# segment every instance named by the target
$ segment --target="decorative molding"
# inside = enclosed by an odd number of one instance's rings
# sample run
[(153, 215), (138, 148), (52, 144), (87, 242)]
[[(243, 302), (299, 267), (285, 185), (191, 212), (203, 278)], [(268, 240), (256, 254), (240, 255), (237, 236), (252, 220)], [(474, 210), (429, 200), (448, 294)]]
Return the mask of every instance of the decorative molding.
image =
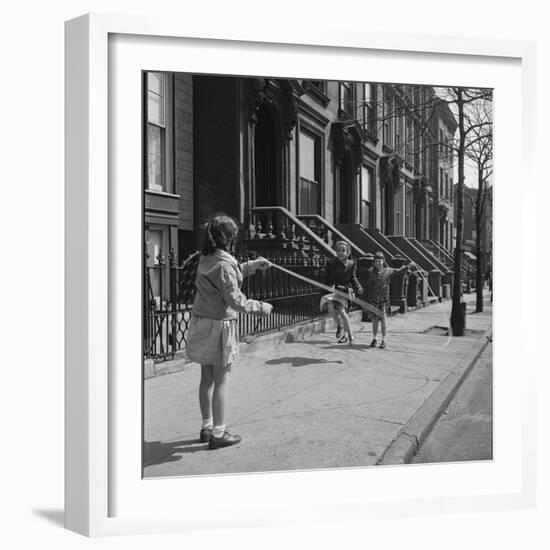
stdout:
[(359, 173), (362, 161), (362, 134), (359, 122), (350, 120), (346, 121), (332, 122), (331, 126), (332, 140), (336, 163), (340, 164), (346, 154), (350, 155), (352, 162), (352, 166), (354, 173)]
[(328, 106), (331, 100), (323, 91), (316, 86), (312, 84), (310, 80), (303, 80), (302, 83), (304, 89), (312, 99), (313, 99), (324, 107)]
[(427, 179), (425, 176), (421, 176), (413, 181), (413, 198), (415, 203), (421, 205), (426, 204), (431, 190)]
[(265, 101), (272, 102), (272, 97), (270, 91), (268, 88), (266, 79), (262, 78), (249, 79), (249, 122), (254, 126), (258, 121), (257, 111)]
[(275, 106), (279, 114), (283, 139), (290, 140), (298, 119), (298, 106), (300, 96), (304, 94), (305, 90), (297, 80), (276, 80), (260, 78), (249, 79), (249, 122), (254, 126), (258, 121), (258, 117), (257, 112), (264, 103), (269, 103)]
[(389, 189), (394, 193), (398, 190), (401, 185), (401, 169), (403, 165), (403, 160), (396, 154), (392, 156), (383, 156), (380, 160), (380, 183), (382, 188), (389, 186)]

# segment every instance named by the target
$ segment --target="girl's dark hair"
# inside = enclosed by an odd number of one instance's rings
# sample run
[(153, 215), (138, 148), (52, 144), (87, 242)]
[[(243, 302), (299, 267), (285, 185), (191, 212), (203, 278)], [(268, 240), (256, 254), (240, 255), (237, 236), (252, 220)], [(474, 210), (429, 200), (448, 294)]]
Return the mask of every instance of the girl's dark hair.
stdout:
[(205, 255), (213, 253), (217, 249), (222, 249), (228, 251), (238, 234), (238, 225), (234, 219), (224, 214), (218, 214), (211, 217), (205, 227), (205, 233), (204, 244), (202, 252)]

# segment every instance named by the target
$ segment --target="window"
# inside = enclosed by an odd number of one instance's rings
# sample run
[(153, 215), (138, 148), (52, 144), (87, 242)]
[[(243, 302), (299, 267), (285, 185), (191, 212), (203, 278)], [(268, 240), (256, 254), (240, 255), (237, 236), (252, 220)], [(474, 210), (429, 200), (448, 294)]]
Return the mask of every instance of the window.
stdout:
[(327, 81), (325, 80), (308, 80), (307, 82), (322, 93), (325, 94), (327, 93)]
[(414, 151), (413, 155), (414, 159), (414, 168), (419, 170), (420, 164), (420, 151), (421, 153), (420, 144), (420, 134), (419, 130), (418, 123), (414, 122), (414, 138), (413, 143)]
[(372, 227), (373, 215), (372, 207), (373, 199), (372, 192), (373, 194), (373, 172), (371, 168), (362, 166), (361, 171), (361, 224), (366, 228)]
[(404, 130), (405, 126), (404, 125), (404, 116), (399, 116), (396, 120), (396, 128), (395, 145), (397, 153), (403, 156), (403, 152)]
[(445, 173), (445, 197), (448, 198), (449, 198), (449, 180), (448, 175), (449, 174)]
[(349, 82), (340, 82), (339, 89), (339, 107), (340, 109), (353, 117), (355, 114), (355, 110), (353, 88), (353, 83)]
[(405, 198), (406, 198), (405, 205), (405, 236), (412, 236), (412, 228), (413, 206), (413, 202), (412, 191), (407, 188)]
[(383, 138), (384, 144), (393, 149), (394, 144), (393, 140), (394, 134), (394, 118), (393, 99), (389, 95), (385, 94), (383, 104)]
[(406, 138), (407, 144), (407, 160), (409, 164), (413, 164), (414, 160), (414, 131), (413, 122), (411, 118), (407, 118), (407, 134)]
[(440, 197), (443, 197), (444, 191), (444, 190), (443, 169), (441, 167), (439, 170), (439, 193)]
[(451, 202), (453, 202), (454, 188), (453, 183), (453, 179), (451, 176), (450, 181), (450, 196), (449, 198)]
[(375, 131), (376, 117), (376, 104), (375, 93), (376, 89), (375, 85), (368, 83), (364, 83), (363, 86), (363, 115), (364, 127), (371, 131)]
[(424, 150), (423, 137), (419, 129), (418, 140), (418, 154), (419, 158), (418, 163), (418, 169), (423, 172), (425, 173), (424, 162)]
[(149, 291), (156, 302), (157, 308), (161, 306), (161, 300), (167, 295), (167, 282), (166, 275), (167, 271), (162, 267), (161, 258), (166, 259), (167, 231), (164, 229), (156, 227), (148, 229), (147, 250), (149, 257), (147, 270), (149, 275), (150, 287)]
[(300, 215), (309, 214), (320, 214), (320, 139), (300, 131), (299, 144), (299, 170), (300, 176), (298, 196), (298, 211)]
[(147, 113), (148, 117), (147, 132), (147, 157), (148, 161), (147, 176), (147, 187), (153, 190), (164, 191), (166, 178), (165, 176), (166, 134), (166, 96), (165, 75), (161, 73), (147, 73)]
[(319, 90), (324, 93), (326, 92), (326, 81), (322, 80), (310, 80), (307, 82)]

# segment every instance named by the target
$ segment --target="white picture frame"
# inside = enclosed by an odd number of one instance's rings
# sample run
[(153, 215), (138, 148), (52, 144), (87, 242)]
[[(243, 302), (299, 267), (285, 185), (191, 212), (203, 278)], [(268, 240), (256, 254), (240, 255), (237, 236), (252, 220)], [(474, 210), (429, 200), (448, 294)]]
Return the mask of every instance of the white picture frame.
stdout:
[[(516, 349), (504, 351), (502, 347), (519, 328), (499, 322), (500, 292), (506, 282), (503, 266), (507, 260), (506, 248), (514, 247), (524, 259), (534, 255), (534, 245), (527, 236), (537, 222), (528, 208), (527, 198), (511, 196), (513, 181), (532, 182), (534, 123), (535, 48), (533, 43), (482, 39), (403, 35), (352, 30), (303, 28), (298, 35), (293, 29), (223, 29), (160, 18), (87, 14), (66, 23), (66, 528), (88, 536), (206, 529), (214, 519), (219, 527), (325, 521), (423, 513), (511, 509), (535, 505), (535, 431), (528, 419), (535, 416), (535, 352), (519, 344)], [(145, 69), (244, 74), (301, 74), (307, 61), (312, 76), (360, 80), (371, 60), (376, 81), (400, 69), (400, 81), (424, 83), (436, 66), (437, 78), (456, 85), (470, 77), (472, 86), (495, 84), (495, 178), (502, 187), (495, 193), (495, 364), (504, 366), (495, 376), (495, 458), (492, 462), (460, 465), (431, 465), (427, 468), (393, 467), (152, 480), (140, 479), (141, 417), (135, 403), (141, 400), (139, 321), (121, 330), (119, 313), (133, 300), (141, 275), (133, 269), (141, 251), (137, 229), (141, 214), (140, 194), (119, 183), (121, 170), (130, 177), (133, 162), (140, 137), (120, 123), (133, 120), (139, 95), (138, 86), (122, 107), (117, 95)], [(511, 201), (520, 201), (520, 230), (511, 231), (500, 214)], [(533, 306), (505, 303), (509, 315), (525, 328)], [(225, 498), (209, 508), (208, 518), (198, 512), (214, 489), (229, 495), (242, 494), (237, 500)], [(535, 290), (524, 273), (516, 274), (525, 304), (533, 303)], [(509, 158), (506, 140), (520, 136), (515, 158)], [(524, 369), (516, 374), (510, 368), (519, 359)], [(130, 353), (120, 342), (139, 343)], [(503, 438), (503, 422), (514, 447)], [(505, 118), (499, 112), (499, 105), (510, 107)], [(183, 489), (192, 499), (176, 500)], [(498, 157), (510, 160), (504, 171)], [(118, 284), (134, 272), (129, 285)], [(122, 367), (122, 357), (134, 370)], [(496, 80), (486, 71), (491, 66)]]

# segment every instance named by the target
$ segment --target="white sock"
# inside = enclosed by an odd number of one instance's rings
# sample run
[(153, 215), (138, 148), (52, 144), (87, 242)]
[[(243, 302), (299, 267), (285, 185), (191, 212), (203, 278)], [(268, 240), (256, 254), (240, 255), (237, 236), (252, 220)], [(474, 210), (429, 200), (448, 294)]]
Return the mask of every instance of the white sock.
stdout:
[(213, 420), (211, 416), (210, 418), (204, 419), (202, 421), (202, 429), (212, 429), (213, 427)]
[(217, 438), (222, 437), (225, 431), (225, 425), (220, 425), (222, 426), (213, 426), (212, 431), (212, 436)]

